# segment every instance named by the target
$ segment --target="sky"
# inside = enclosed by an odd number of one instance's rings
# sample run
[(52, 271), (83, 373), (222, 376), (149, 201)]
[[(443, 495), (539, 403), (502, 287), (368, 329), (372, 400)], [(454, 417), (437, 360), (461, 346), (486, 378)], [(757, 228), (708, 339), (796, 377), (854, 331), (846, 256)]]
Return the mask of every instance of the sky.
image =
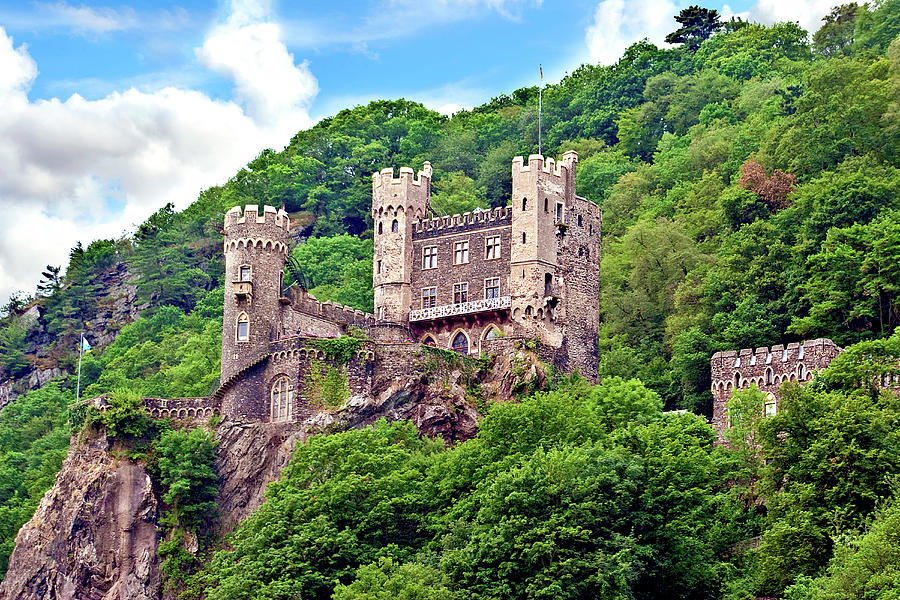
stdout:
[[(0, 306), (15, 292), (32, 293), (46, 264), (65, 266), (72, 245), (125, 235), (168, 201), (183, 209), (205, 188), (222, 183), (265, 148), (282, 149), (295, 133), (340, 110), (380, 98), (408, 98), (447, 114), (486, 102), (495, 96), (538, 83), (538, 65), (542, 63), (545, 82), (555, 82), (584, 63), (613, 64), (627, 46), (645, 37), (658, 44), (678, 26), (671, 17), (696, 0), (338, 0), (323, 2), (275, 0), (75, 2), (64, 0), (0, 0)], [(702, 5), (766, 24), (794, 20), (813, 32), (836, 0), (711, 0)]]

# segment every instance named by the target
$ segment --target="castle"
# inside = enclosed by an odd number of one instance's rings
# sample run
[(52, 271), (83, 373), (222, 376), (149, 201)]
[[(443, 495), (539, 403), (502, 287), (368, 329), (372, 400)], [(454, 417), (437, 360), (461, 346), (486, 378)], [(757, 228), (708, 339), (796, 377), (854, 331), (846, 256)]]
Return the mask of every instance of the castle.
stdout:
[[(559, 163), (536, 154), (512, 161), (512, 205), (446, 217), (433, 217), (430, 205), (431, 165), (426, 162), (417, 177), (405, 166), (396, 178), (391, 168), (373, 174), (372, 213), (374, 228), (374, 315), (318, 300), (296, 285), (285, 289), (283, 272), (288, 258), (290, 221), (286, 211), (252, 205), (231, 208), (224, 218), (225, 289), (220, 385), (210, 399), (157, 400), (150, 403), (153, 416), (186, 418), (206, 416), (211, 409), (239, 419), (280, 422), (299, 422), (313, 413), (306, 381), (323, 377), (323, 367), (340, 368), (349, 394), (374, 395), (380, 377), (416, 369), (414, 356), (424, 343), (468, 355), (494, 354), (525, 340), (533, 340), (540, 357), (566, 373), (577, 370), (592, 380), (597, 377), (599, 309), (598, 302), (602, 220), (600, 207), (575, 193), (577, 154), (570, 150)], [(342, 336), (356, 326), (369, 338), (340, 366), (314, 340)]]
[(711, 359), (711, 390), (713, 397), (713, 413), (712, 422), (721, 439), (723, 432), (730, 425), (726, 409), (726, 402), (736, 390), (756, 385), (766, 396), (764, 411), (765, 416), (775, 415), (778, 409), (779, 392), (782, 384), (789, 381), (804, 384), (811, 379), (816, 371), (826, 368), (843, 350), (830, 339), (820, 338), (814, 340), (757, 348), (716, 352)]

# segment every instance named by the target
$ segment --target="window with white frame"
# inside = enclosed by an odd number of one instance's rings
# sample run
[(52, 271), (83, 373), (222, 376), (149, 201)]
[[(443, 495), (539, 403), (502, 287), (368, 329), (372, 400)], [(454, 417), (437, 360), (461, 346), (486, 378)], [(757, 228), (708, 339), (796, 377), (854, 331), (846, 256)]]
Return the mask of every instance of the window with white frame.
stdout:
[(484, 299), (499, 298), (500, 294), (500, 279), (496, 277), (494, 278), (485, 278), (484, 295)]
[(777, 412), (777, 404), (775, 398), (770, 395), (767, 398), (764, 405), (764, 416), (769, 417), (774, 416)]
[(485, 240), (485, 259), (490, 260), (500, 258), (501, 238), (498, 234), (497, 236), (488, 236)]
[(469, 262), (469, 243), (468, 240), (462, 241), (454, 243), (454, 265), (464, 264)]
[(422, 309), (432, 308), (436, 306), (436, 287), (430, 287), (428, 288), (423, 288), (422, 293)]
[(423, 269), (432, 269), (437, 267), (437, 246), (431, 246), (423, 248)]
[(241, 313), (238, 317), (236, 325), (236, 341), (241, 342), (245, 342), (249, 341), (249, 319), (246, 313)]
[(462, 282), (454, 284), (454, 304), (459, 304), (464, 303), (468, 301), (467, 297), (468, 293), (468, 282)]
[(251, 282), (251, 267), (248, 265), (241, 265), (239, 272), (239, 282)]
[(293, 385), (287, 376), (282, 376), (275, 380), (272, 387), (271, 394), (271, 419), (273, 422), (282, 421), (288, 421), (292, 420), (293, 398), (294, 392)]

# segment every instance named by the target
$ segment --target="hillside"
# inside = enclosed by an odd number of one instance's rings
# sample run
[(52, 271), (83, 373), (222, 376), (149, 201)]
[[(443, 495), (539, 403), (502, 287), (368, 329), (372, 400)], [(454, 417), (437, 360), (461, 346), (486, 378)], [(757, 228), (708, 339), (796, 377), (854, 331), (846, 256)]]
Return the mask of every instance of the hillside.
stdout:
[[(268, 501), (196, 575), (181, 582), (187, 591), (208, 588), (207, 598), (358, 598), (377, 589), (416, 590), (415, 598), (653, 597), (661, 588), (678, 597), (840, 598), (891, 589), (899, 563), (890, 527), (898, 512), (892, 484), (900, 467), (897, 397), (869, 386), (874, 377), (897, 375), (900, 302), (900, 0), (884, 0), (864, 7), (840, 6), (812, 38), (795, 24), (726, 23), (715, 35), (667, 50), (638, 42), (610, 67), (585, 65), (543, 91), (544, 152), (553, 156), (573, 147), (579, 153), (578, 191), (603, 207), (600, 374), (606, 384), (593, 389), (578, 381), (550, 382), (556, 389), (491, 409), (477, 438), (446, 451), (397, 424), (318, 438), (303, 446)], [(265, 150), (223, 186), (206, 190), (184, 212), (165, 205), (127, 238), (74, 247), (66, 269), (47, 269), (35, 298), (12, 298), (0, 326), (0, 387), (13, 399), (0, 413), (0, 566), (5, 567), (17, 533), (50, 487), (70, 444), (67, 407), (75, 399), (77, 343), (82, 330), (96, 347), (83, 361), (81, 388), (85, 396), (113, 393), (163, 397), (207, 395), (219, 379), (222, 301), (221, 223), (225, 211), (238, 204), (283, 205), (300, 226), (294, 232), (297, 276), (317, 297), (372, 311), (371, 173), (386, 167), (434, 165), (434, 208), (447, 213), (508, 204), (511, 157), (537, 152), (537, 88), (524, 88), (448, 118), (408, 100), (379, 101), (345, 110), (294, 136), (282, 151)], [(762, 423), (737, 419), (732, 451), (713, 446), (714, 435), (701, 418), (710, 414), (709, 357), (717, 351), (801, 340), (826, 336), (849, 349), (815, 385), (786, 391), (784, 411)], [(309, 481), (330, 455), (363, 465)], [(751, 390), (735, 399), (745, 415), (759, 414), (761, 400)], [(246, 557), (265, 555), (263, 542), (276, 562), (297, 567), (272, 569)], [(317, 558), (298, 553), (297, 544), (331, 549)], [(883, 568), (862, 567), (867, 552), (883, 557)], [(701, 416), (663, 416), (662, 410), (686, 409)], [(372, 503), (349, 509), (362, 496)]]

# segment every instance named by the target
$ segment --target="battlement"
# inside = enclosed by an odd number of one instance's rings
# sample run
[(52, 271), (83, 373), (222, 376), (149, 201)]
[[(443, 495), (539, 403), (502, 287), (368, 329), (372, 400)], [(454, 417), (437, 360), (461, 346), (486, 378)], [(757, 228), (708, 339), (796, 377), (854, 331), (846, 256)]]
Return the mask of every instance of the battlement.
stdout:
[[(723, 369), (731, 369), (735, 370), (752, 366), (763, 365), (770, 365), (777, 370), (781, 364), (803, 361), (811, 367), (826, 366), (831, 359), (844, 350), (827, 338), (818, 338), (802, 342), (793, 342), (786, 345), (778, 344), (771, 347), (747, 348), (739, 350), (733, 350), (716, 352), (711, 359), (712, 370)], [(822, 365), (818, 364), (823, 361), (827, 361)]]
[(413, 223), (413, 238), (429, 237), (446, 233), (454, 233), (489, 227), (511, 225), (512, 208), (507, 206), (484, 210), (478, 209), (472, 212), (419, 220)]
[(246, 205), (242, 212), (240, 206), (235, 206), (226, 213), (224, 221), (224, 227), (226, 234), (231, 227), (239, 225), (244, 225), (249, 230), (256, 227), (251, 226), (261, 225), (267, 227), (274, 227), (283, 230), (286, 234), (290, 228), (290, 220), (287, 212), (282, 209), (277, 209), (269, 205), (264, 205), (262, 215), (259, 214), (259, 209), (258, 205)]
[(526, 166), (524, 157), (520, 156), (516, 156), (512, 162), (512, 173), (514, 178), (517, 174), (532, 173), (539, 173), (561, 179), (566, 178), (569, 174), (573, 174), (578, 160), (577, 152), (571, 150), (564, 153), (562, 160), (558, 163), (552, 158), (546, 158), (542, 155), (536, 154), (529, 155), (528, 160), (528, 164)]
[(432, 167), (430, 162), (426, 161), (423, 166), (422, 170), (418, 172), (418, 176), (414, 178), (414, 172), (412, 168), (408, 167), (401, 167), (399, 170), (399, 177), (395, 179), (393, 168), (389, 167), (373, 174), (373, 192), (380, 188), (388, 186), (406, 186), (411, 185), (419, 187), (429, 185), (432, 174)]
[(353, 325), (361, 327), (375, 326), (375, 316), (353, 308), (329, 301), (321, 302), (306, 290), (296, 287), (291, 289), (291, 307), (299, 312), (341, 325)]

